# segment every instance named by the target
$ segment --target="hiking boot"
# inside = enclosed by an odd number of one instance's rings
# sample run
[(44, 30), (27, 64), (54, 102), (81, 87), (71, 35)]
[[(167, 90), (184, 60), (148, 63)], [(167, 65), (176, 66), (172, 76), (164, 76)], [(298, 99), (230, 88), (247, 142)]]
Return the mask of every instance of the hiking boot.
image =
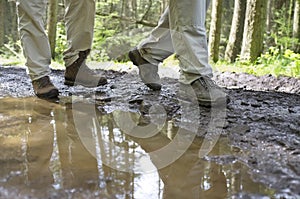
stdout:
[(137, 66), (139, 70), (139, 75), (142, 81), (145, 85), (151, 89), (156, 91), (161, 90), (161, 83), (160, 78), (158, 74), (158, 66), (150, 63), (142, 57), (137, 48), (135, 48), (130, 51), (129, 51), (128, 55), (133, 64)]
[(206, 76), (202, 76), (196, 80), (189, 85), (188, 85), (181, 83), (180, 86), (180, 97), (187, 100), (190, 100), (196, 97), (199, 104), (200, 105), (208, 107), (222, 105), (226, 105), (229, 101), (225, 92), (210, 78)]
[(59, 93), (57, 88), (54, 86), (50, 80), (49, 76), (45, 76), (36, 80), (33, 80), (32, 83), (35, 95), (40, 98), (45, 99), (50, 99), (57, 98)]
[(67, 67), (66, 66), (65, 75), (65, 80), (64, 84), (67, 85), (71, 86), (76, 85), (81, 85), (87, 87), (96, 87), (101, 85), (105, 85), (107, 83), (107, 79), (99, 74), (96, 73), (92, 70), (86, 65), (85, 61), (89, 52), (89, 50), (85, 51), (83, 51), (79, 52), (79, 57), (74, 63)]

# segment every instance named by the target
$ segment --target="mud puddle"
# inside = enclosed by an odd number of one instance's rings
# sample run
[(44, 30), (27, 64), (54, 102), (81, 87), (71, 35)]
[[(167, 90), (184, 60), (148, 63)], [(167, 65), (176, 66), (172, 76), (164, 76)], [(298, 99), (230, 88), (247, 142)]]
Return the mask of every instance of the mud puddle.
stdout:
[[(140, 114), (117, 111), (107, 114), (102, 114), (96, 110), (92, 113), (87, 110), (95, 110), (88, 104), (83, 104), (87, 111), (77, 110), (70, 104), (52, 103), (32, 97), (33, 98), (0, 98), (0, 198), (118, 198), (145, 198), (150, 199), (163, 198), (167, 199), (182, 198), (280, 198), (276, 191), (252, 180), (249, 169), (239, 158), (247, 152), (229, 145), (228, 137), (221, 137), (209, 154), (203, 157), (199, 157), (199, 151), (204, 139), (196, 136), (179, 158), (161, 165), (153, 152), (158, 151), (172, 143), (180, 129), (174, 126), (171, 120), (166, 122), (164, 126), (153, 136), (146, 138), (139, 138), (128, 134), (129, 127), (133, 125), (141, 126), (141, 135), (143, 131), (144, 121)], [(120, 116), (126, 114), (130, 120), (120, 120)], [(163, 156), (158, 158), (166, 160), (168, 156)]]

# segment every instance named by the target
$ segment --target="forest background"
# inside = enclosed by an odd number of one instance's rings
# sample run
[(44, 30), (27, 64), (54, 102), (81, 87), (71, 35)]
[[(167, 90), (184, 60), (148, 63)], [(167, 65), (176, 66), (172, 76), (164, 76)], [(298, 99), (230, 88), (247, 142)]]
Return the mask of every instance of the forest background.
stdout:
[[(207, 31), (210, 57), (213, 68), (220, 71), (243, 72), (258, 75), (271, 74), (277, 76), (282, 75), (300, 78), (300, 0), (212, 0), (207, 15)], [(103, 62), (110, 61), (123, 63), (128, 61), (127, 52), (149, 34), (150, 30), (155, 27), (160, 16), (168, 5), (168, 0), (96, 0), (95, 32), (92, 52), (89, 57), (89, 61)], [(5, 0), (0, 0), (0, 57), (11, 61), (0, 65), (14, 65), (23, 61), (22, 50), (17, 30), (16, 3)], [(63, 64), (62, 55), (66, 47), (66, 39), (63, 19), (64, 13), (64, 5), (63, 0), (49, 0), (48, 11), (45, 15), (45, 22), (51, 46), (54, 63)], [(166, 63), (171, 65), (176, 64), (176, 56), (172, 56)]]

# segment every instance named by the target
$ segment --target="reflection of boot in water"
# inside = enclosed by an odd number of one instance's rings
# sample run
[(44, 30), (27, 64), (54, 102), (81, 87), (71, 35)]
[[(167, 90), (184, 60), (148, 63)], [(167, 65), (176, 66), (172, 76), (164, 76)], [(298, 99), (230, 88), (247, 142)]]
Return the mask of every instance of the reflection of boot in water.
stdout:
[(29, 184), (34, 188), (44, 188), (54, 186), (58, 188), (92, 188), (96, 187), (98, 182), (97, 162), (93, 156), (89, 154), (82, 144), (78, 136), (74, 123), (72, 113), (72, 109), (66, 109), (60, 105), (47, 102), (43, 100), (37, 100), (25, 106), (30, 109), (32, 113), (32, 124), (30, 124), (30, 131), (28, 145), (28, 157), (29, 161), (28, 168), (29, 172), (28, 173)]
[[(226, 184), (226, 180), (224, 175), (221, 171), (221, 166), (199, 159), (198, 154), (201, 145), (193, 143), (190, 147), (181, 157), (171, 164), (164, 168), (158, 170), (160, 177), (164, 184), (163, 199), (177, 199), (185, 198), (187, 199), (212, 198), (213, 195), (216, 198), (225, 198), (227, 193)], [(142, 139), (131, 138), (136, 142), (147, 152), (149, 153), (159, 149), (165, 146), (171, 142), (164, 134), (160, 133), (150, 138)], [(209, 184), (210, 187), (206, 189), (202, 184)], [(152, 164), (156, 165), (155, 160)]]

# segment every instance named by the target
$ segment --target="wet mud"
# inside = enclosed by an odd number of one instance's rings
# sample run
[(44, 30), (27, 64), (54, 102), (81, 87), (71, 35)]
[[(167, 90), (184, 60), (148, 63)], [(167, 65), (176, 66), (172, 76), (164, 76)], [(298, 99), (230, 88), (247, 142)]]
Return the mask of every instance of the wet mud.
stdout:
[[(60, 96), (57, 101), (49, 102), (35, 98), (28, 77), (24, 69), (8, 68), (0, 68), (0, 157), (1, 170), (0, 177), (0, 198), (213, 198), (300, 198), (300, 80), (286, 77), (275, 78), (271, 76), (258, 77), (242, 74), (219, 73), (214, 77), (215, 81), (225, 89), (230, 98), (230, 103), (223, 109), (214, 110), (206, 107), (190, 107), (184, 109), (176, 94), (178, 87), (176, 79), (164, 78), (162, 92), (153, 92), (143, 85), (136, 74), (112, 71), (103, 71), (109, 80), (107, 85), (92, 89), (79, 86), (71, 87), (63, 85), (63, 71), (53, 71), (51, 78), (60, 91)], [(163, 167), (158, 164), (152, 152), (177, 141), (179, 146), (185, 142), (177, 138), (182, 129), (192, 129), (197, 121), (195, 136), (178, 159)], [(153, 130), (158, 130), (151, 136), (141, 138), (127, 132), (134, 125), (141, 127), (135, 133), (144, 133), (144, 127), (151, 128), (150, 124), (155, 124)], [(134, 166), (140, 164), (136, 160), (142, 157), (151, 160), (152, 168), (151, 173)], [(113, 143), (120, 148), (105, 144), (105, 139)], [(211, 147), (208, 153), (202, 152)], [(131, 118), (125, 121), (121, 118)]]

